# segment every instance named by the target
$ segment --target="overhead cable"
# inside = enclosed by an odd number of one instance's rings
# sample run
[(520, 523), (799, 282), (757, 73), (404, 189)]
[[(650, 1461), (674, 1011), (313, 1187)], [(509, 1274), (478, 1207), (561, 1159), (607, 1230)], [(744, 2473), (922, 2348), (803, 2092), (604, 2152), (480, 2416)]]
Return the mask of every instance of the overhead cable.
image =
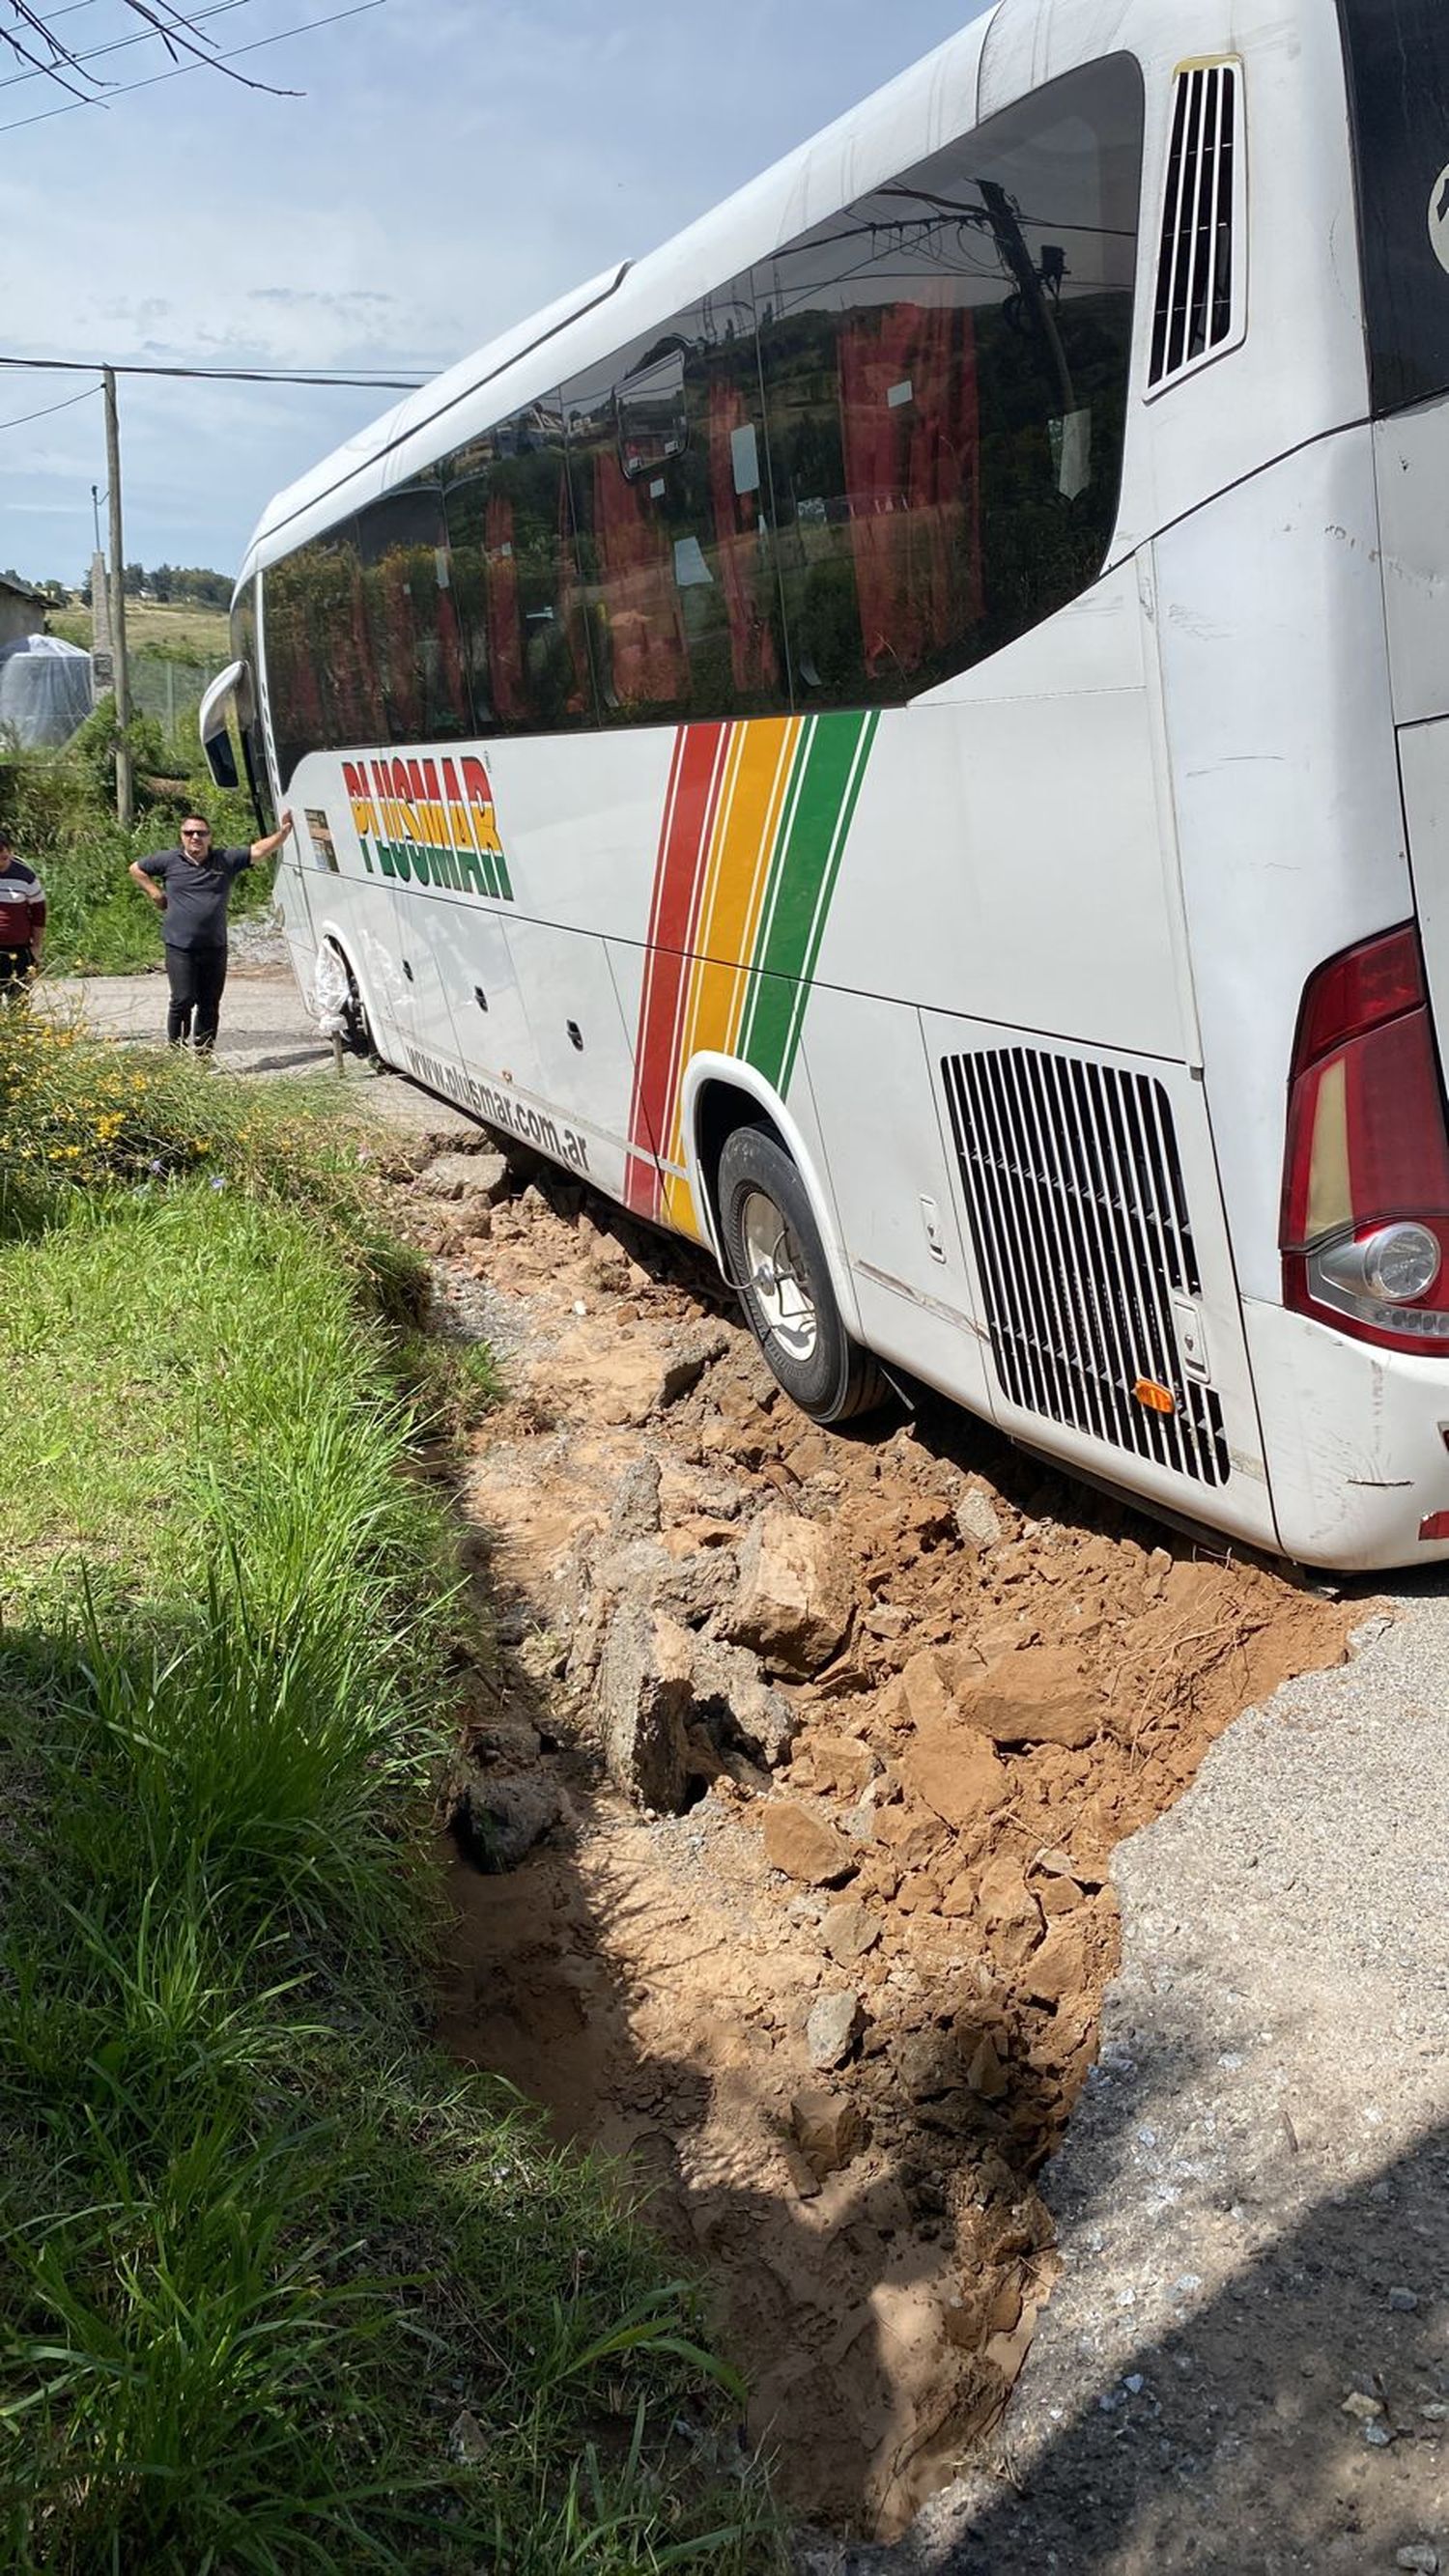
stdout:
[(355, 5), (294, 26), (227, 52), (216, 52), (138, 81), (117, 85), (94, 97), (72, 97), (60, 106), (0, 125), (0, 134), (14, 131), (73, 112), (82, 107), (106, 106), (119, 97), (205, 69), (222, 67), (251, 54), (294, 37), (311, 33), (385, 5), (385, 0), (357, 0)]
[(23, 415), (14, 416), (0, 422), (0, 432), (53, 415), (91, 399), (101, 392), (102, 388), (98, 383), (63, 401)]

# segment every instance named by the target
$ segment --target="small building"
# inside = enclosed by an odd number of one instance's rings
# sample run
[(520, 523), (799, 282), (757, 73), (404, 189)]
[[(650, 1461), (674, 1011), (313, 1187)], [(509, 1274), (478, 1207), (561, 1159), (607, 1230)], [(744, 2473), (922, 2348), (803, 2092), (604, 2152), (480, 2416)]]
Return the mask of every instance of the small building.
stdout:
[(26, 636), (44, 633), (46, 614), (53, 603), (43, 594), (0, 575), (0, 649)]

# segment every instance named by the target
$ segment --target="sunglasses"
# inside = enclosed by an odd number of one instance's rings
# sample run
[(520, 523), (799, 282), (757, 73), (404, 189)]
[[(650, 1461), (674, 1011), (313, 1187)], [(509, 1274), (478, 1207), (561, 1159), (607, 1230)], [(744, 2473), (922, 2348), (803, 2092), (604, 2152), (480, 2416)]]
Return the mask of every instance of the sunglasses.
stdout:
[(202, 837), (210, 837), (210, 827), (183, 827), (181, 838)]

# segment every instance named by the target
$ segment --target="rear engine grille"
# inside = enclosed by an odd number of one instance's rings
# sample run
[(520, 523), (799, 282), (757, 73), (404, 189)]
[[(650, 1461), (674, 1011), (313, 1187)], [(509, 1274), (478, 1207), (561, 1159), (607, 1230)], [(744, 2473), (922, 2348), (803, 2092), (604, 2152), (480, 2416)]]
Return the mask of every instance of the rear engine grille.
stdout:
[(1176, 75), (1154, 309), (1149, 388), (1156, 388), (1218, 350), (1233, 335), (1235, 291), (1235, 159), (1238, 148), (1238, 65), (1226, 63), (1184, 69)]
[[(1211, 1486), (1225, 1485), (1230, 1471), (1220, 1400), (1214, 1390), (1185, 1375), (1178, 1353), (1171, 1298), (1201, 1293), (1170, 1101), (1161, 1082), (1145, 1074), (1020, 1046), (944, 1058), (942, 1075), (981, 1274), (996, 1369), (1012, 1403)], [(1142, 1380), (1171, 1391), (1174, 1411), (1147, 1409), (1133, 1390)]]

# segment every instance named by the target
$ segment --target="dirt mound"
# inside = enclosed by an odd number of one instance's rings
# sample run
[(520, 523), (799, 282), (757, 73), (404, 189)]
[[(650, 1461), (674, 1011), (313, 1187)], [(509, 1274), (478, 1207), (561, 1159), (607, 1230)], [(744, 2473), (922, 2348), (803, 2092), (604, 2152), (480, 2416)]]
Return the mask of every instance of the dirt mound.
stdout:
[(1107, 1874), (1113, 1844), (1174, 1801), (1225, 1724), (1290, 1674), (1342, 1658), (1349, 1614), (1256, 1563), (1209, 1558), (1052, 1478), (949, 1409), (930, 1407), (904, 1427), (831, 1436), (787, 1405), (710, 1273), (555, 1182), (455, 1194), (456, 1154), (444, 1203), (420, 1174), (399, 1197), (437, 1263), (442, 1330), (501, 1332), (513, 1349), (510, 1401), (476, 1440), (466, 1492), (503, 1619), (497, 1669), (479, 1677), (463, 1786), (531, 1762), (553, 1774), (566, 1820), (508, 1873), (453, 1864), (458, 1920), (441, 2033), (460, 2057), (497, 2068), (549, 2107), (564, 2134), (626, 2157), (651, 2189), (651, 2216), (713, 2279), (722, 2341), (750, 2374), (756, 2436), (779, 2457), (782, 2490), (797, 2511), (892, 2534), (1000, 2413), (1053, 2278), (1052, 2224), (1034, 2186), (1088, 2067), (1118, 1931)]

